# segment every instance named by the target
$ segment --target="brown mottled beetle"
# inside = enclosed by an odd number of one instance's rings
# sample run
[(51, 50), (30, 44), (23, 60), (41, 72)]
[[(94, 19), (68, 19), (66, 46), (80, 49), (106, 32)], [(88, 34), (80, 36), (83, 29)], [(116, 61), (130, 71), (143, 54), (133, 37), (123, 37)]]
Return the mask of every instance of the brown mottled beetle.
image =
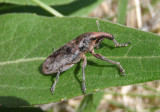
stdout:
[(116, 47), (126, 46), (131, 43), (129, 42), (120, 44), (115, 40), (113, 35), (108, 33), (102, 32), (100, 31), (99, 24), (98, 20), (97, 19), (97, 24), (99, 31), (100, 32), (90, 32), (82, 34), (73, 40), (72, 40), (65, 45), (60, 48), (56, 51), (51, 54), (45, 61), (43, 64), (42, 68), (42, 72), (45, 74), (52, 74), (57, 73), (56, 81), (54, 83), (51, 89), (52, 93), (54, 93), (55, 88), (56, 84), (58, 81), (60, 73), (61, 73), (71, 68), (74, 64), (78, 62), (82, 59), (84, 60), (83, 63), (82, 67), (83, 81), (82, 86), (83, 92), (84, 94), (86, 89), (85, 84), (85, 75), (84, 70), (87, 64), (87, 59), (86, 61), (85, 53), (89, 52), (97, 58), (108, 62), (114, 64), (116, 64), (119, 68), (122, 74), (125, 75), (124, 73), (124, 69), (122, 67), (119, 62), (117, 62), (110, 60), (106, 59), (105, 57), (100, 54), (94, 52), (94, 47), (98, 47), (101, 41), (102, 42), (105, 38), (113, 41)]

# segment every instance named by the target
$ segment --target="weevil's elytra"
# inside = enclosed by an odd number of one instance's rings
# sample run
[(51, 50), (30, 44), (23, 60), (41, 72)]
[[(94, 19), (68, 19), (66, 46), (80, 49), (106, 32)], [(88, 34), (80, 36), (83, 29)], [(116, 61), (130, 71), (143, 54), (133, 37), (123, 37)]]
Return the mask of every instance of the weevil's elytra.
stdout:
[(87, 64), (87, 60), (85, 56), (85, 53), (89, 52), (90, 53), (97, 58), (110, 63), (115, 64), (118, 66), (122, 74), (125, 75), (124, 70), (119, 62), (117, 62), (107, 59), (103, 56), (100, 54), (94, 52), (94, 47), (98, 48), (99, 44), (105, 39), (113, 40), (114, 43), (116, 47), (128, 46), (126, 45), (130, 44), (130, 42), (119, 44), (115, 39), (113, 35), (108, 33), (102, 32), (100, 30), (98, 21), (96, 21), (97, 23), (98, 28), (100, 32), (90, 32), (82, 34), (76, 38), (72, 40), (65, 45), (60, 48), (56, 51), (51, 54), (44, 62), (42, 68), (42, 72), (45, 74), (52, 74), (57, 73), (56, 81), (54, 83), (51, 89), (52, 93), (54, 93), (55, 88), (56, 84), (58, 81), (60, 73), (61, 73), (71, 68), (71, 67), (82, 59), (83, 59), (82, 69), (83, 81), (82, 86), (83, 92), (84, 94), (86, 89), (85, 84), (85, 74), (84, 70)]

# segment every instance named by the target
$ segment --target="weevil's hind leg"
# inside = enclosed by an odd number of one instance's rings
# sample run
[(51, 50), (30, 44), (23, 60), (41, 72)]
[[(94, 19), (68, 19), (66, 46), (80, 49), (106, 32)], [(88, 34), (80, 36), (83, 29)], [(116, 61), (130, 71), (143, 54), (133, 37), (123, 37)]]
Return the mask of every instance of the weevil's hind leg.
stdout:
[(106, 59), (106, 57), (105, 57), (100, 54), (94, 52), (94, 50), (92, 50), (91, 53), (93, 55), (97, 58), (108, 62), (114, 64), (118, 65), (119, 68), (121, 73), (125, 76), (125, 75), (124, 71), (126, 70), (124, 70), (119, 62), (117, 62), (110, 60)]
[(99, 32), (101, 32), (99, 25), (99, 21), (97, 19), (96, 22)]
[(85, 86), (85, 74), (84, 70), (87, 64), (87, 61), (85, 55), (83, 55), (83, 61), (84, 59), (82, 67), (83, 80), (82, 85), (83, 93), (85, 94), (86, 87)]
[(120, 44), (114, 39), (113, 40), (113, 41), (115, 45), (115, 47), (122, 47), (129, 46), (127, 45), (132, 43), (130, 42), (128, 42)]
[(60, 73), (60, 71), (57, 72), (56, 80), (52, 86), (51, 90), (52, 94), (54, 93), (56, 84), (58, 81)]

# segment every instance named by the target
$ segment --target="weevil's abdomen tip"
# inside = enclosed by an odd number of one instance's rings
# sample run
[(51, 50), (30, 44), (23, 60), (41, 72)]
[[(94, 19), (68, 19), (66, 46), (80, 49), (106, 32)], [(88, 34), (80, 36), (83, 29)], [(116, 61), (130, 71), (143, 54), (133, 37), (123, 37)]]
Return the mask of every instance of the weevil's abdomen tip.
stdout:
[(58, 70), (54, 70), (53, 67), (48, 66), (46, 63), (43, 63), (42, 67), (42, 71), (41, 72), (46, 75), (52, 75), (58, 72), (56, 71)]
[(46, 67), (45, 69), (44, 63), (42, 66), (42, 73), (44, 74), (48, 73), (46, 71)]
[(42, 71), (41, 72), (46, 75), (52, 74), (48, 71), (48, 69), (47, 65), (46, 67), (44, 63), (42, 66)]

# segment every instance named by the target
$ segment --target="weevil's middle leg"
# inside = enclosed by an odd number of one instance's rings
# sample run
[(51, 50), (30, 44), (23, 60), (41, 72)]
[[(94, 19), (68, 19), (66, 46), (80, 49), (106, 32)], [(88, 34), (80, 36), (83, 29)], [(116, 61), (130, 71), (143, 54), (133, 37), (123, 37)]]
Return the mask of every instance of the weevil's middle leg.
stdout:
[(54, 94), (56, 84), (58, 81), (60, 73), (60, 71), (57, 72), (56, 80), (52, 86), (51, 90), (53, 95), (53, 92)]
[(87, 61), (85, 55), (83, 55), (83, 61), (84, 59), (82, 67), (83, 80), (82, 85), (83, 92), (84, 94), (86, 89), (85, 84), (85, 74), (84, 70), (87, 64)]
[(124, 70), (119, 62), (117, 62), (110, 60), (106, 59), (106, 57), (105, 57), (100, 54), (94, 52), (94, 50), (92, 50), (91, 53), (93, 55), (97, 58), (108, 62), (114, 64), (118, 65), (119, 68), (122, 74), (125, 76), (125, 75), (124, 71), (126, 70)]

